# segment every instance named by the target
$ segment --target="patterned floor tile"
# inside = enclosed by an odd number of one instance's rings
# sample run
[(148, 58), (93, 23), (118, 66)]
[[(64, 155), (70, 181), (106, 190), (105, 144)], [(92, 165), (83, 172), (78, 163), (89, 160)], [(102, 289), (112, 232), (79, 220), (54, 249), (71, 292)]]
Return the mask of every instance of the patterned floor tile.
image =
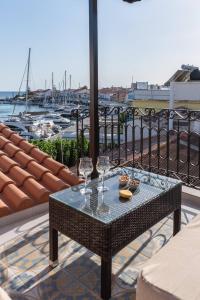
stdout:
[[(26, 240), (30, 241), (31, 245), (39, 250), (41, 254), (45, 256), (49, 259), (49, 229), (48, 227), (44, 227), (43, 229), (39, 231), (40, 232), (34, 231), (28, 232), (25, 237)], [(59, 259), (60, 261), (64, 259), (64, 258), (68, 258), (80, 251), (82, 253), (87, 250), (84, 250), (81, 246), (64, 235), (60, 234), (59, 235), (59, 240), (58, 238), (59, 244)]]
[(29, 291), (24, 294), (28, 296), (33, 295), (34, 299), (57, 300), (70, 300), (75, 299), (86, 300), (86, 299), (90, 300), (94, 300), (99, 299), (92, 293), (83, 285), (77, 280), (69, 274), (66, 273), (60, 270), (60, 271), (44, 280), (41, 282), (35, 287)]
[(118, 254), (113, 257), (112, 261), (113, 265), (118, 266), (119, 268), (123, 266), (128, 260), (134, 257), (135, 257), (135, 250), (130, 247), (125, 247), (127, 248), (122, 249)]
[(7, 244), (5, 247), (3, 262), (8, 266), (6, 267), (13, 268), (16, 272), (18, 271), (19, 273), (30, 270), (37, 270), (38, 272), (48, 265), (48, 259), (43, 255), (34, 247), (25, 240), (21, 238), (17, 239), (16, 239), (12, 242)]
[[(186, 225), (195, 217), (196, 213), (192, 212), (188, 209), (189, 210), (185, 209), (182, 209), (181, 214), (181, 222), (182, 226), (185, 226)], [(163, 218), (165, 225), (168, 225), (172, 230), (173, 226), (173, 214), (171, 214), (171, 215), (164, 219)]]
[[(48, 221), (43, 221), (39, 226), (25, 227), (18, 227), (19, 236), (11, 241), (0, 247), (0, 285), (7, 290), (12, 290), (16, 292), (23, 293), (31, 300), (71, 300), (75, 299), (80, 300), (100, 300), (100, 274), (101, 270), (100, 267), (101, 261), (100, 257), (94, 254), (70, 239), (63, 235), (59, 234), (59, 265), (53, 269), (49, 268), (49, 242)], [(113, 259), (112, 266), (113, 279), (112, 280), (112, 300), (135, 300), (135, 294), (136, 280), (139, 272), (146, 260), (159, 250), (172, 237), (173, 225), (173, 217), (171, 216), (164, 219), (142, 235), (117, 254)], [(195, 215), (184, 211), (182, 213), (182, 220), (183, 226), (192, 219)], [(17, 298), (13, 297), (13, 300), (23, 300), (23, 296)]]
[(36, 228), (29, 230), (23, 235), (23, 238), (33, 246), (36, 247), (40, 247), (44, 245), (49, 239), (49, 230), (48, 226), (45, 227), (40, 229), (40, 230)]
[(1, 259), (0, 264), (0, 286), (5, 282), (8, 280), (9, 280), (8, 267), (7, 269), (6, 263), (5, 265)]
[(173, 235), (173, 231), (171, 227), (167, 226), (166, 224), (162, 224), (161, 226), (156, 225), (132, 242), (128, 247), (148, 257), (150, 257), (157, 252), (160, 248), (166, 244)]
[(23, 282), (18, 275), (13, 274), (13, 275), (9, 277), (9, 279), (2, 284), (1, 283), (1, 287), (7, 291), (13, 290), (16, 291), (20, 291), (20, 290), (22, 287), (24, 283)]
[(82, 276), (90, 272), (97, 267), (97, 265), (94, 261), (90, 259), (90, 251), (88, 255), (88, 253), (82, 254), (84, 255), (79, 256), (70, 263), (71, 264), (64, 265), (63, 271), (70, 273), (70, 274), (78, 279)]
[(115, 278), (112, 288), (112, 299), (132, 299), (134, 300), (135, 298), (136, 281), (131, 281), (129, 276), (128, 276), (125, 274), (122, 275), (124, 276)]
[(148, 257), (149, 258), (157, 252), (166, 244), (168, 240), (165, 235), (161, 234), (163, 235), (157, 235), (153, 237), (152, 238), (148, 243), (144, 243), (141, 250), (141, 248), (138, 249), (141, 254)]
[[(90, 290), (91, 290), (98, 295), (100, 294), (101, 280), (101, 268), (98, 266), (96, 266), (96, 267), (92, 269), (87, 271), (87, 273), (83, 274), (79, 279), (81, 283), (82, 283)], [(113, 276), (113, 281), (114, 279), (114, 274)]]
[(133, 292), (128, 292), (124, 293), (121, 295), (114, 296), (110, 299), (113, 300), (134, 300), (136, 299), (136, 295), (134, 290)]
[[(127, 291), (131, 296), (134, 300), (133, 296), (135, 292), (135, 284), (136, 280), (133, 281), (129, 276), (124, 273), (120, 273), (122, 274), (115, 276), (113, 273), (112, 280), (112, 293), (113, 299), (128, 299), (130, 298), (126, 298)], [(101, 270), (99, 266), (97, 266), (97, 267), (91, 270), (86, 274), (79, 278), (80, 282), (84, 284), (87, 288), (98, 296), (99, 294), (100, 296), (101, 286)]]

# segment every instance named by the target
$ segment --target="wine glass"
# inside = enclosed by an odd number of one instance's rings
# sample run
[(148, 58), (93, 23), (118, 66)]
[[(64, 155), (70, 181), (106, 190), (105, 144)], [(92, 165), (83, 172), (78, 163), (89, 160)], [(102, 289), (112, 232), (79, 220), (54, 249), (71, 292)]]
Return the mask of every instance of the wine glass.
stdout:
[(104, 201), (104, 193), (105, 192), (101, 193), (101, 198), (100, 205), (98, 205), (97, 212), (98, 215), (100, 216), (105, 215), (110, 213), (110, 208)]
[(93, 169), (92, 159), (88, 157), (83, 157), (85, 158), (80, 158), (79, 169), (79, 174), (83, 176), (85, 180), (85, 184), (84, 188), (80, 190), (81, 194), (91, 194), (92, 192), (92, 190), (88, 188), (87, 187), (88, 180), (88, 176), (92, 173)]
[(97, 170), (100, 174), (102, 179), (102, 183), (101, 186), (97, 188), (99, 192), (102, 192), (107, 191), (110, 189), (104, 185), (104, 177), (106, 173), (110, 170), (110, 165), (109, 156), (99, 156), (97, 162)]
[(93, 215), (93, 211), (90, 206), (90, 194), (84, 194), (84, 201), (81, 205), (80, 207), (82, 211), (84, 211), (92, 215)]

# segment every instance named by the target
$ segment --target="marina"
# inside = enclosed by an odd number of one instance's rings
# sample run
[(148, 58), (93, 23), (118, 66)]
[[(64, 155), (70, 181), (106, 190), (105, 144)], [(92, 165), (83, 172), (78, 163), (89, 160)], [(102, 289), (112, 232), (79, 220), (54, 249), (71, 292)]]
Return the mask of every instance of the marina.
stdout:
[[(28, 140), (35, 139), (51, 138), (58, 134), (62, 135), (62, 131), (67, 128), (73, 125), (73, 121), (68, 118), (61, 116), (61, 113), (56, 113), (50, 109), (42, 108), (36, 105), (27, 105), (29, 106), (24, 105), (0, 104), (0, 121), (11, 128), (13, 130), (17, 132), (22, 136)], [(27, 107), (27, 113), (24, 111)]]

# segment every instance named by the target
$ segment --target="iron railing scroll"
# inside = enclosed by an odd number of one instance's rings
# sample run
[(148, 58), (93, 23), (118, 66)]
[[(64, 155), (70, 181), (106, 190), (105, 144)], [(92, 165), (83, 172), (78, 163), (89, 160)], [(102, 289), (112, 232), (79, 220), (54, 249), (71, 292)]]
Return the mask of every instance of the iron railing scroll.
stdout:
[[(144, 109), (132, 107), (104, 107), (99, 109), (99, 151), (100, 155), (109, 155), (111, 163), (115, 166), (124, 164), (156, 173), (180, 179), (187, 185), (193, 187), (200, 189), (200, 111), (192, 111), (184, 109), (171, 110), (165, 109), (157, 111), (153, 108), (148, 108)], [(89, 140), (90, 126), (89, 110), (81, 111), (77, 110), (73, 112), (73, 116), (76, 122), (76, 133), (80, 145), (79, 156), (81, 157), (83, 153), (82, 149), (85, 139)]]

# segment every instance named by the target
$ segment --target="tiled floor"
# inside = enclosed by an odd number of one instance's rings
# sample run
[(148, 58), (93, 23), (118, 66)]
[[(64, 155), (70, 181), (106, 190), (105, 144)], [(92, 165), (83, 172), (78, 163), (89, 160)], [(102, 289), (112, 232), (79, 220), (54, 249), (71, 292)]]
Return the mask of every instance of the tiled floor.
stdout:
[[(79, 300), (96, 299), (100, 299), (100, 258), (73, 241), (60, 234), (59, 241), (60, 248), (59, 255), (60, 263), (58, 267), (52, 270), (48, 267), (48, 256), (49, 252), (48, 237), (48, 221), (46, 217), (40, 218), (33, 223), (17, 226), (15, 229), (15, 237), (12, 233), (12, 239), (1, 245), (0, 246), (0, 286), (11, 292), (15, 292), (13, 299), (24, 300), (23, 294), (28, 300), (71, 300), (75, 299)], [(112, 299), (125, 300), (135, 300), (135, 286), (138, 273), (144, 262), (148, 259), (166, 243), (172, 237), (172, 220), (170, 217), (163, 220), (130, 244), (117, 255), (113, 259), (113, 276)], [(182, 212), (182, 227), (194, 217), (196, 211), (185, 209)]]

